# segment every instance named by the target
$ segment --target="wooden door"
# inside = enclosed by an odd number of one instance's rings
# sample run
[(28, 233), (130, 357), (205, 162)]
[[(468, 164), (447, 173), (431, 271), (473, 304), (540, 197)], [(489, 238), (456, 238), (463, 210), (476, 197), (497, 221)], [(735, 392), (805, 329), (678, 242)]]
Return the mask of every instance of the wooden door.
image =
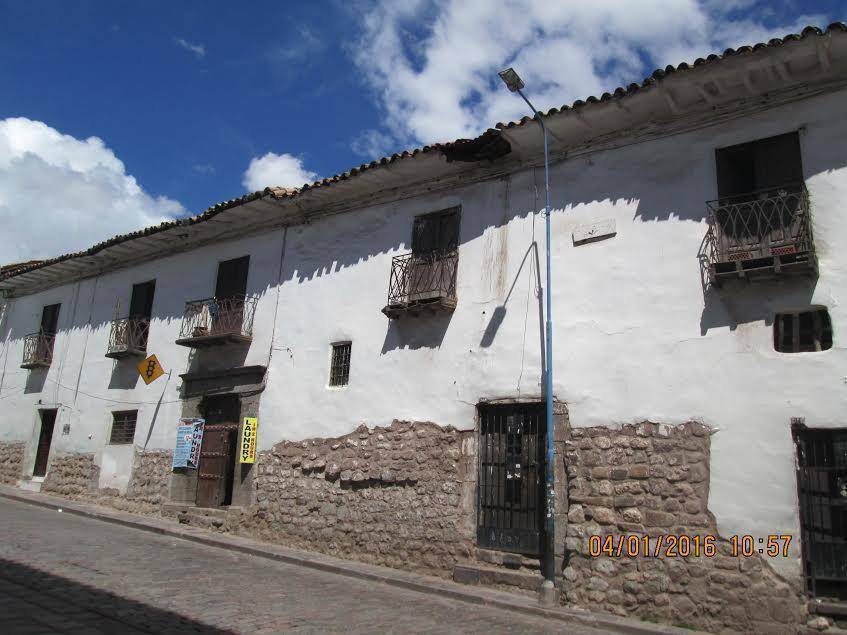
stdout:
[(238, 397), (233, 395), (205, 399), (203, 408), (206, 422), (201, 446), (196, 503), (198, 507), (217, 507), (231, 503), (240, 408)]
[(146, 350), (146, 346), (149, 329), (149, 322), (152, 315), (152, 308), (155, 291), (155, 280), (133, 285), (129, 312), (131, 337), (129, 343), (141, 350)]
[(413, 224), (412, 241), (412, 260), (409, 266), (408, 292), (407, 301), (414, 302), (443, 297), (449, 288), (449, 284), (445, 284), (446, 256), (458, 249), (459, 227), (459, 212), (457, 207), (416, 217)]
[(216, 307), (212, 322), (212, 332), (233, 332), (238, 333), (242, 332), (244, 304), (249, 266), (249, 255), (232, 260), (224, 261), (219, 264), (215, 293)]
[(54, 409), (50, 410), (40, 410), (41, 423), (41, 427), (37, 449), (35, 464), (33, 472), (33, 477), (42, 477), (46, 475), (53, 432), (57, 411)]

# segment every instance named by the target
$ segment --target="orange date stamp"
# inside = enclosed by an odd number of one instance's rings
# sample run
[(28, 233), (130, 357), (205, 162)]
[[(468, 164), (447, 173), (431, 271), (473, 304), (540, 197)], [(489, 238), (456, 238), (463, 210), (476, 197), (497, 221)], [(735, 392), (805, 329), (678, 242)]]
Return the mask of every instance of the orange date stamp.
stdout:
[(751, 557), (755, 555), (766, 555), (770, 557), (788, 557), (792, 535), (774, 534), (758, 538), (751, 535), (732, 535), (725, 541), (714, 535), (661, 534), (653, 537), (642, 535), (591, 535), (588, 541), (588, 552), (591, 557), (605, 556), (634, 558), (641, 557), (715, 557), (720, 551), (732, 557)]

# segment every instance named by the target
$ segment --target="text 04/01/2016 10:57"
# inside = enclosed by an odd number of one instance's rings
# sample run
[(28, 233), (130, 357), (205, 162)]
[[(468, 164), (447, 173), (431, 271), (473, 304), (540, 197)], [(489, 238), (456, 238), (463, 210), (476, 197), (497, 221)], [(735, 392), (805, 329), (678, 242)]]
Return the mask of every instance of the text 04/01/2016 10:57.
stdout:
[(588, 541), (588, 552), (591, 557), (609, 556), (614, 557), (698, 557), (716, 557), (719, 552), (732, 557), (751, 557), (757, 554), (773, 557), (788, 557), (792, 536), (775, 534), (757, 538), (751, 535), (733, 535), (726, 541), (714, 535), (662, 534), (654, 537), (643, 535), (591, 535)]

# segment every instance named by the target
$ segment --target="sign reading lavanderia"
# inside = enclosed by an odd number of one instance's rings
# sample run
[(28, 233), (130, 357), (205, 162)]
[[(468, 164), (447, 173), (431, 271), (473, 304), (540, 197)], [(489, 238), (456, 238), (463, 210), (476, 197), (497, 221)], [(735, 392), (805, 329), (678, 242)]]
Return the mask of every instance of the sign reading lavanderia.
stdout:
[(185, 467), (195, 468), (199, 465), (200, 446), (201, 448), (205, 420), (198, 418), (182, 418), (177, 428), (177, 435), (172, 464), (172, 468)]
[(251, 464), (255, 462), (255, 456), (256, 450), (258, 422), (257, 418), (243, 418), (242, 432), (239, 447), (239, 459), (241, 464)]

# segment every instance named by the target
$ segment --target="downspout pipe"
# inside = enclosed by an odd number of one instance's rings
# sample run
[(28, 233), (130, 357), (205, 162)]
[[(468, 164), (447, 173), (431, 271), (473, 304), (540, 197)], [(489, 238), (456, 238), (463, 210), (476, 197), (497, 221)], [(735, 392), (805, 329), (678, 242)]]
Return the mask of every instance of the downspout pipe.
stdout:
[(546, 201), (545, 217), (546, 241), (546, 276), (545, 285), (546, 307), (546, 350), (545, 354), (546, 366), (545, 380), (546, 418), (546, 496), (545, 519), (545, 546), (542, 566), (544, 578), (541, 599), (543, 603), (548, 604), (555, 599), (555, 476), (554, 449), (553, 388), (552, 311), (551, 286), (551, 215), (552, 211), (549, 178), (548, 136), (542, 113), (536, 109), (520, 89), (515, 90), (529, 106), (540, 126), (543, 134), (545, 189)]

